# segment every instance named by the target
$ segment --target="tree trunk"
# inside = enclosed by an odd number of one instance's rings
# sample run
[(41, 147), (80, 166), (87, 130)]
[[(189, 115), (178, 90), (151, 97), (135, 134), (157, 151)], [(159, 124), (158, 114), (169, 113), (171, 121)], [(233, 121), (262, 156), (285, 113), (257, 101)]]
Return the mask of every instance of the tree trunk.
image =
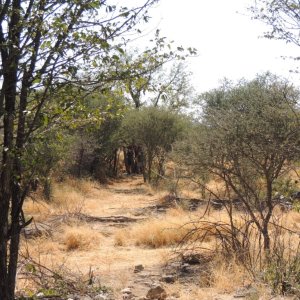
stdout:
[(148, 163), (147, 178), (149, 183), (150, 183), (152, 178), (151, 177), (152, 170), (153, 158), (154, 160), (152, 153), (150, 153), (152, 152), (148, 153)]
[(268, 227), (273, 211), (274, 206), (272, 200), (272, 182), (267, 175), (266, 178), (267, 186), (266, 184), (267, 191), (266, 195), (267, 213), (264, 218), (262, 226), (262, 232), (264, 240), (264, 249), (267, 255), (270, 249), (270, 238), (269, 234)]
[(14, 189), (12, 197), (11, 221), (11, 227), (10, 231), (11, 235), (9, 250), (9, 266), (8, 273), (9, 295), (10, 299), (14, 299), (14, 293), (16, 282), (16, 276), (17, 268), (18, 256), (20, 237), (20, 233), (21, 229), (19, 215), (20, 217), (20, 206), (22, 205), (21, 196), (21, 191), (18, 185), (14, 185)]
[(267, 253), (270, 249), (270, 238), (268, 232), (269, 231), (265, 231), (264, 233), (263, 231), (264, 243), (264, 249)]
[[(20, 30), (18, 25), (20, 23), (21, 0), (14, 0), (12, 3), (12, 11), (11, 20), (9, 24), (10, 42), (9, 46), (1, 48), (2, 59), (4, 53), (9, 54), (7, 60), (2, 61), (3, 69), (3, 80), (2, 91), (4, 98), (4, 115), (3, 126), (4, 132), (3, 143), (2, 166), (0, 181), (0, 300), (14, 300), (15, 279), (11, 280), (16, 273), (16, 264), (14, 261), (18, 251), (15, 247), (19, 243), (15, 238), (11, 239), (10, 249), (8, 247), (10, 238), (15, 228), (14, 220), (11, 220), (11, 226), (8, 221), (9, 208), (12, 197), (13, 182), (17, 174), (14, 173), (14, 156), (18, 155), (14, 148), (14, 123), (16, 111), (15, 108), (16, 98), (18, 65), (19, 61)], [(9, 250), (13, 250), (10, 254)], [(11, 208), (13, 209), (13, 204)]]

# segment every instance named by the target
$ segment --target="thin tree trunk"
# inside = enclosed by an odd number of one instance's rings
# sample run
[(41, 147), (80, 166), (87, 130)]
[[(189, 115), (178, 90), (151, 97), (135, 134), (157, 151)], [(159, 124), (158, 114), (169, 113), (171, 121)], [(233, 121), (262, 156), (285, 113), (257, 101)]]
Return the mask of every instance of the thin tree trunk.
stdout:
[[(9, 227), (8, 219), (10, 202), (12, 198), (12, 184), (16, 174), (13, 173), (14, 155), (17, 155), (14, 150), (14, 131), (15, 109), (17, 84), (17, 76), (19, 57), (20, 31), (19, 26), (20, 22), (21, 0), (14, 0), (12, 3), (12, 14), (9, 26), (10, 42), (8, 51), (9, 55), (7, 60), (2, 62), (3, 66), (3, 79), (2, 92), (4, 96), (4, 120), (3, 124), (4, 130), (1, 179), (0, 177), (0, 300), (13, 300), (14, 298), (15, 280), (11, 281), (10, 275), (12, 275), (16, 272), (11, 272), (7, 269), (16, 266), (8, 264), (8, 259), (14, 259), (15, 253), (8, 253), (8, 242), (14, 226)], [(12, 246), (15, 250), (15, 239)], [(12, 225), (14, 222), (12, 219)]]

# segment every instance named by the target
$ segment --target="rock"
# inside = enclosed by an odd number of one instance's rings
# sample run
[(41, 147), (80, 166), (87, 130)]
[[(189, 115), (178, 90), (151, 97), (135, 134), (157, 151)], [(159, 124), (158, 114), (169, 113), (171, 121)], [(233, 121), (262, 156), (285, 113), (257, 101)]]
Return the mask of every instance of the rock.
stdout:
[(184, 263), (186, 263), (190, 265), (193, 265), (200, 264), (201, 260), (201, 256), (198, 254), (189, 254), (191, 255), (184, 256), (183, 259)]
[(67, 300), (80, 300), (81, 299), (78, 295), (70, 294), (67, 296)]
[(140, 264), (141, 265), (136, 265), (134, 269), (134, 273), (138, 273), (144, 270), (144, 266)]
[(96, 295), (94, 298), (94, 300), (108, 300), (108, 296), (104, 294), (98, 294), (100, 295)]
[(153, 300), (165, 300), (167, 298), (167, 294), (164, 288), (161, 287), (163, 286), (157, 285), (153, 287), (151, 287), (146, 296), (146, 299)]
[(91, 300), (93, 299), (89, 296), (84, 296), (79, 298), (81, 299), (79, 300)]
[(168, 283), (174, 283), (175, 281), (175, 276), (173, 275), (163, 275), (162, 277), (162, 281)]
[(181, 268), (181, 272), (188, 273), (189, 273), (189, 269), (187, 269), (191, 266), (187, 263), (183, 263), (185, 264), (182, 264)]
[(131, 288), (125, 288), (120, 292), (123, 294), (132, 294)]
[(37, 299), (38, 298), (42, 298), (45, 297), (44, 293), (42, 292), (40, 292), (36, 294)]
[(122, 293), (122, 299), (124, 300), (128, 300), (133, 298), (132, 292), (131, 288), (127, 287), (129, 288), (126, 288), (121, 291)]

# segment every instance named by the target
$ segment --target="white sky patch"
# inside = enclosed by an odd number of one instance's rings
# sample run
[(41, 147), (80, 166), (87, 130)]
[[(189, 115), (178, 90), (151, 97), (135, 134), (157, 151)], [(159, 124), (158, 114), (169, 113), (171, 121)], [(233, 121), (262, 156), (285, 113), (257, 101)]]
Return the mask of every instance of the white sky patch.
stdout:
[(193, 85), (198, 92), (202, 92), (218, 86), (220, 81), (225, 77), (231, 80), (237, 80), (243, 77), (251, 80), (257, 74), (268, 71), (287, 78), (296, 83), (300, 82), (300, 75), (291, 74), (289, 70), (296, 68), (296, 62), (292, 60), (283, 60), (280, 56), (297, 56), (300, 51), (297, 47), (282, 41), (268, 40), (261, 37), (268, 28), (265, 24), (255, 20), (251, 20), (251, 14), (246, 8), (255, 2), (248, 0), (161, 0), (156, 7), (149, 11), (152, 18), (148, 28), (161, 28), (161, 36), (165, 36), (170, 40), (175, 40), (176, 44), (186, 47), (194, 47), (198, 49), (199, 56), (189, 60), (190, 68), (193, 73)]

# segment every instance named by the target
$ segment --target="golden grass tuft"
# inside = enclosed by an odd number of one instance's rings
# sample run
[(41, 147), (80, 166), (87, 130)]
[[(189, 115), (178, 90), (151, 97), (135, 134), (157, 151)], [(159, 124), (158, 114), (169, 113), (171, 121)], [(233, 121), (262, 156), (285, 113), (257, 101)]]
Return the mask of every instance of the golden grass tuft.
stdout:
[[(133, 226), (130, 233), (131, 237), (137, 246), (145, 246), (153, 248), (156, 248), (174, 245), (182, 241), (189, 233), (189, 242), (197, 241), (203, 243), (208, 243), (215, 242), (216, 238), (221, 234), (225, 236), (230, 234), (230, 230), (229, 219), (225, 212), (216, 212), (211, 214), (211, 215), (199, 218), (201, 211), (192, 214), (185, 211), (181, 208), (170, 209), (163, 219), (154, 218)], [(233, 219), (236, 224), (244, 222), (237, 216)]]
[(47, 219), (52, 212), (53, 210), (51, 206), (47, 203), (43, 201), (32, 201), (31, 199), (27, 199), (25, 202), (23, 207), (25, 215), (27, 216), (34, 217), (34, 220), (37, 221), (43, 221)]
[(220, 257), (215, 259), (214, 263), (212, 263), (211, 270), (211, 285), (220, 292), (225, 293), (231, 293), (237, 290), (238, 287), (244, 287), (245, 283), (251, 282), (249, 275), (243, 267), (238, 264), (234, 261), (229, 262)]
[(53, 196), (53, 200), (52, 202), (55, 209), (56, 210), (61, 213), (76, 213), (81, 212), (84, 207), (86, 199), (84, 195), (83, 195), (77, 191), (72, 189), (72, 187), (67, 185), (56, 185), (54, 189)]
[(119, 230), (115, 233), (114, 238), (114, 246), (126, 246), (129, 238), (130, 238), (130, 234), (129, 236), (128, 231), (126, 233), (124, 229), (123, 230)]
[(174, 218), (169, 218), (166, 220), (152, 219), (136, 226), (132, 228), (131, 235), (134, 239), (137, 246), (147, 246), (153, 248), (157, 248), (161, 247), (174, 245), (180, 242), (186, 234), (188, 229), (181, 225), (183, 225), (178, 219)]
[(81, 246), (82, 246), (81, 237), (77, 234), (72, 233), (68, 233), (65, 238), (65, 242), (67, 251), (69, 251), (77, 249)]
[(100, 239), (101, 239), (101, 234), (96, 232), (88, 226), (83, 225), (81, 226), (76, 226), (78, 227), (71, 226), (67, 226), (64, 228), (64, 232), (62, 237), (62, 241), (65, 246), (66, 251), (80, 250), (84, 251), (86, 250), (90, 250), (93, 248), (98, 247)]

